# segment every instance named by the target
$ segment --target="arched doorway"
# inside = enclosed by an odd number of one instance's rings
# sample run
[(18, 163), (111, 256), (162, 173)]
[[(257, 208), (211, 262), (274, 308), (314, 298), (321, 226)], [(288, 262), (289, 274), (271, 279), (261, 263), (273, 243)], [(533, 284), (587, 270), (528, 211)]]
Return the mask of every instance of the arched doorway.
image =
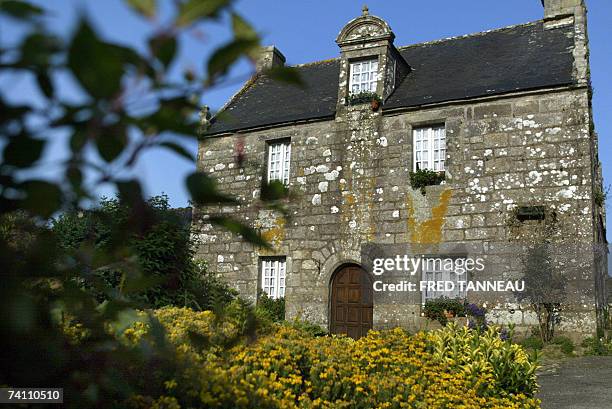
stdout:
[(368, 330), (372, 329), (373, 321), (373, 295), (372, 282), (367, 272), (357, 265), (344, 265), (337, 270), (332, 279), (331, 292), (330, 332), (336, 334), (346, 334), (352, 338), (357, 339), (367, 334)]

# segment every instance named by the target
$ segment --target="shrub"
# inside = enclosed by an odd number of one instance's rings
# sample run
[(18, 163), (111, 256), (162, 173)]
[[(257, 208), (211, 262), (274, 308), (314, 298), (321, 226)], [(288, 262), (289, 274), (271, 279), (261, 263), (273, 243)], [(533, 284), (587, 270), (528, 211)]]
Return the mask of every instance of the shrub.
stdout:
[(561, 336), (557, 336), (552, 339), (551, 343), (555, 345), (559, 345), (561, 347), (561, 351), (565, 354), (569, 356), (573, 354), (575, 347), (574, 342), (573, 344), (572, 340), (567, 337)]
[(201, 260), (195, 260), (193, 264), (193, 275), (185, 285), (186, 289), (186, 299), (182, 305), (194, 308), (200, 310), (210, 310), (218, 312), (223, 310), (225, 307), (238, 298), (238, 292), (223, 281), (213, 273), (208, 271), (206, 263)]
[[(491, 327), (484, 332), (471, 330), (465, 327), (460, 328), (453, 324), (449, 324), (444, 330), (435, 331), (432, 335), (434, 348), (434, 357), (439, 361), (447, 362), (453, 369), (464, 371), (473, 384), (478, 386), (480, 394), (484, 396), (505, 396), (509, 394), (522, 394), (531, 395), (537, 388), (535, 372), (537, 368), (536, 364), (530, 361), (528, 356), (520, 346), (501, 339), (499, 328)], [(512, 339), (512, 334), (508, 337)]]
[(437, 321), (443, 326), (447, 325), (448, 321), (447, 312), (451, 313), (455, 316), (465, 316), (465, 305), (462, 300), (452, 299), (445, 297), (441, 297), (436, 299), (426, 301), (423, 311), (425, 317), (433, 321)]
[(261, 315), (262, 318), (266, 318), (273, 322), (280, 322), (285, 320), (285, 298), (281, 297), (276, 299), (271, 298), (264, 291), (260, 291), (258, 295), (257, 305), (256, 309), (257, 313)]
[[(213, 342), (201, 348), (186, 334), (196, 332), (205, 336), (227, 326), (221, 322), (218, 328), (212, 313), (172, 308), (153, 312), (168, 332), (168, 340), (176, 347), (179, 371), (166, 374), (153, 389), (157, 394), (140, 393), (129, 400), (124, 407), (136, 408), (147, 407), (146, 402), (166, 401), (180, 407), (239, 408), (362, 408), (382, 407), (393, 408), (407, 407), (520, 408), (539, 408), (538, 400), (533, 397), (537, 389), (534, 372), (536, 367), (520, 347), (501, 340), (497, 329), (491, 327), (485, 334), (452, 325), (440, 330), (409, 336), (404, 330), (373, 331), (357, 341), (342, 336), (312, 337), (307, 332), (292, 325), (276, 325), (275, 331), (252, 343), (242, 342), (228, 350), (216, 347)], [(228, 324), (229, 334), (233, 334), (233, 324)]]
[[(194, 261), (194, 246), (191, 240), (190, 223), (183, 210), (170, 208), (167, 195), (151, 197), (147, 202), (155, 215), (144, 233), (119, 236), (115, 232), (122, 229), (131, 210), (128, 206), (121, 205), (118, 199), (102, 199), (97, 207), (87, 212), (66, 212), (52, 222), (52, 231), (58, 236), (60, 248), (69, 257), (76, 259), (73, 255), (83, 247), (91, 246), (97, 249), (110, 251), (120, 244), (127, 246), (130, 252), (135, 255), (137, 267), (126, 263), (117, 263), (92, 269), (92, 266), (85, 264), (78, 266), (83, 271), (92, 271), (90, 279), (82, 280), (81, 284), (93, 294), (100, 303), (108, 299), (108, 290), (124, 292), (123, 284), (125, 275), (137, 270), (150, 281), (150, 286), (143, 285), (141, 290), (130, 290), (132, 299), (138, 301), (143, 308), (159, 308), (165, 306), (187, 306), (195, 309), (219, 311), (236, 298), (238, 293), (207, 271), (206, 264), (201, 261)], [(105, 284), (107, 290), (100, 290), (99, 281)]]
[(535, 350), (539, 350), (543, 349), (544, 345), (544, 344), (540, 337), (538, 336), (531, 336), (527, 338), (526, 338), (519, 343), (525, 348)]
[(554, 332), (561, 319), (560, 311), (564, 308), (562, 302), (567, 299), (566, 294), (566, 281), (560, 271), (547, 246), (542, 243), (528, 248), (522, 258), (523, 270), (523, 278), (525, 286), (525, 291), (515, 293), (517, 300), (528, 303), (537, 316), (539, 335), (544, 343), (550, 342), (554, 337)]
[(431, 170), (425, 169), (421, 169), (409, 173), (410, 183), (413, 189), (419, 189), (424, 196), (426, 192), (425, 189), (425, 186), (438, 185), (445, 180), (445, 172), (436, 172)]
[(585, 349), (585, 355), (603, 356), (607, 356), (612, 355), (612, 339), (597, 338), (593, 337), (589, 337), (584, 340), (581, 345)]
[[(122, 292), (126, 275), (138, 273), (148, 278), (147, 283), (152, 285), (142, 285), (142, 291), (131, 291), (132, 299), (139, 301), (142, 306), (148, 308), (157, 308), (167, 305), (186, 305), (197, 308), (195, 296), (193, 292), (194, 281), (200, 279), (200, 273), (193, 264), (194, 248), (191, 242), (190, 221), (183, 212), (170, 208), (168, 196), (163, 195), (150, 198), (147, 202), (150, 214), (143, 216), (143, 227), (136, 231), (128, 229), (128, 222), (131, 214), (137, 210), (114, 199), (103, 198), (95, 208), (87, 211), (74, 211), (64, 213), (52, 221), (52, 231), (57, 237), (61, 248), (72, 261), (79, 263), (77, 267), (82, 271), (91, 272), (81, 283), (96, 296), (99, 302), (109, 299), (108, 292), (113, 290)], [(135, 256), (133, 260), (126, 258), (124, 262), (103, 263), (93, 264), (94, 261), (75, 257), (84, 248), (92, 248), (96, 250), (111, 253), (122, 247), (131, 255)], [(101, 289), (98, 282), (104, 283), (109, 289)]]

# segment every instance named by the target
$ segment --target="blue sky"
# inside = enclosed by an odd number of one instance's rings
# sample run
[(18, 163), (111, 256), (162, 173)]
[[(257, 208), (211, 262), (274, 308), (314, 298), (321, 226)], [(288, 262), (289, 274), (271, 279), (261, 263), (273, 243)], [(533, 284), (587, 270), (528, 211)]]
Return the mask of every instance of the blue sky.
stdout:
[[(385, 19), (390, 25), (396, 36), (395, 45), (400, 46), (482, 31), (537, 20), (544, 16), (540, 0), (493, 1), (489, 0), (431, 0), (425, 1), (377, 0), (367, 2), (371, 13)], [(362, 1), (337, 0), (315, 1), (242, 0), (237, 2), (236, 8), (247, 17), (261, 34), (265, 45), (274, 44), (285, 54), (288, 64), (299, 64), (338, 56), (338, 48), (334, 41), (344, 24), (361, 13)], [(609, 137), (612, 133), (612, 43), (612, 2), (605, 0), (587, 0), (589, 11), (589, 27), (592, 79), (595, 92), (593, 102), (596, 127), (600, 140), (600, 158), (603, 163), (605, 183), (612, 183), (612, 144)], [(78, 14), (84, 12), (107, 40), (141, 46), (153, 27), (123, 5), (122, 0), (34, 0), (42, 6), (51, 9), (52, 15), (47, 21), (49, 27), (65, 36), (71, 35)], [(149, 195), (168, 193), (171, 204), (177, 207), (187, 205), (188, 197), (183, 183), (185, 175), (194, 170), (192, 164), (166, 151), (151, 151), (142, 156), (135, 168)], [(229, 39), (228, 22), (206, 24), (198, 35), (187, 34), (179, 59), (174, 68), (177, 72), (190, 67), (201, 69), (208, 54), (214, 47)], [(28, 79), (10, 77), (0, 78), (0, 92), (15, 102), (37, 98), (37, 92)], [(43, 171), (47, 177), (60, 177), (54, 165), (65, 155), (67, 144), (65, 136), (58, 134), (46, 153), (47, 157)], [(240, 81), (233, 81), (228, 84), (210, 91), (203, 102), (216, 110), (241, 87)], [(0, 41), (6, 44), (16, 41), (21, 34), (20, 28), (6, 21), (0, 21)], [(57, 83), (66, 97), (79, 98), (79, 92), (70, 78), (56, 78)], [(230, 76), (239, 79), (249, 75), (253, 68), (248, 62), (244, 61), (235, 67)], [(157, 0), (161, 5), (160, 21), (167, 20), (170, 0)], [(105, 186), (98, 190), (100, 195), (112, 195), (112, 191)], [(196, 143), (183, 141), (190, 150), (196, 151)]]

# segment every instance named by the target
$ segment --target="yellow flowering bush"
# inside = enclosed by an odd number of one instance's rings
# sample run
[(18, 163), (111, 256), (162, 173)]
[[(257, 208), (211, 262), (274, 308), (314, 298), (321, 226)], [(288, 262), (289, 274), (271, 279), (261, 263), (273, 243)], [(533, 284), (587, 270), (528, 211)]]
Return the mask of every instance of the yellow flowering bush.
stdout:
[(498, 328), (490, 327), (483, 333), (471, 330), (466, 327), (458, 327), (454, 324), (450, 324), (446, 329), (432, 332), (430, 336), (433, 349), (433, 356), (438, 361), (446, 363), (456, 371), (462, 371), (477, 387), (480, 395), (493, 396), (514, 393), (530, 394), (537, 389), (536, 374), (537, 365), (530, 360), (528, 355), (521, 346), (502, 340)]
[[(346, 337), (313, 337), (294, 327), (279, 325), (269, 334), (261, 336), (254, 342), (244, 339), (230, 348), (221, 347), (213, 342), (235, 335), (236, 325), (217, 323), (212, 312), (196, 312), (183, 308), (166, 308), (153, 313), (167, 330), (167, 340), (176, 348), (177, 370), (168, 374), (160, 388), (164, 390), (158, 397), (135, 397), (128, 407), (140, 408), (147, 402), (155, 402), (157, 407), (258, 408), (509, 408), (523, 409), (539, 408), (539, 401), (534, 397), (537, 387), (534, 374), (536, 366), (519, 346), (501, 340), (496, 329), (481, 333), (451, 326), (433, 332), (423, 332), (410, 336), (402, 330), (371, 331), (368, 336), (356, 341)], [(148, 324), (138, 325), (125, 331), (124, 336), (134, 340), (145, 335)], [(212, 341), (205, 344), (194, 343), (190, 333), (196, 333)], [(213, 333), (228, 331), (219, 337)]]

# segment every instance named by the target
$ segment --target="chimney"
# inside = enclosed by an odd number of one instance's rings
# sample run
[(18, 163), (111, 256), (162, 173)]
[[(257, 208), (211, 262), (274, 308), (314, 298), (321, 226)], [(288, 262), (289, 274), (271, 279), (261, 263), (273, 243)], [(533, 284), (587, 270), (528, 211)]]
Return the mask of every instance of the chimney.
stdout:
[(585, 8), (584, 0), (541, 0), (545, 10), (544, 16), (545, 20), (559, 19), (566, 17), (574, 16)]
[(270, 69), (275, 67), (284, 66), (286, 60), (283, 54), (274, 46), (267, 46), (261, 48), (259, 58), (257, 59), (256, 68), (257, 72), (260, 72), (264, 70)]
[(572, 25), (574, 29), (574, 47), (573, 51), (574, 61), (574, 76), (578, 83), (585, 84), (590, 84), (589, 53), (587, 22), (587, 10), (585, 0), (541, 0), (545, 10), (544, 25), (544, 30), (555, 29), (559, 27)]

